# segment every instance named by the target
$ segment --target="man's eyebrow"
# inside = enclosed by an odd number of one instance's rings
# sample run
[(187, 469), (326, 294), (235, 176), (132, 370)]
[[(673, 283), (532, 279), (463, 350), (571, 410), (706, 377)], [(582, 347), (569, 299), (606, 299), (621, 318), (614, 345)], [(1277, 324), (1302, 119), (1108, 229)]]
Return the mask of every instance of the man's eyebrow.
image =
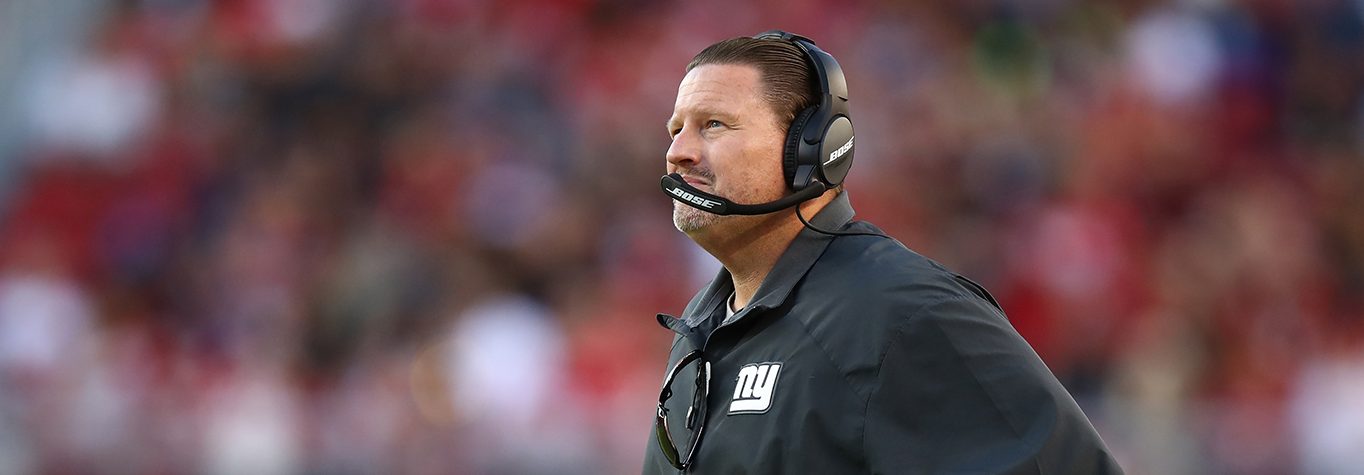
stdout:
[[(728, 122), (736, 122), (737, 116), (732, 113), (724, 111), (719, 109), (707, 107), (702, 107), (689, 110), (690, 111), (684, 111), (684, 115), (694, 115), (708, 117), (717, 117)], [(676, 115), (669, 118), (665, 123), (665, 128), (671, 131), (680, 120)]]
[(699, 115), (711, 117), (718, 117), (727, 121), (734, 122), (738, 117), (732, 113), (718, 109), (712, 108), (701, 108), (694, 111)]

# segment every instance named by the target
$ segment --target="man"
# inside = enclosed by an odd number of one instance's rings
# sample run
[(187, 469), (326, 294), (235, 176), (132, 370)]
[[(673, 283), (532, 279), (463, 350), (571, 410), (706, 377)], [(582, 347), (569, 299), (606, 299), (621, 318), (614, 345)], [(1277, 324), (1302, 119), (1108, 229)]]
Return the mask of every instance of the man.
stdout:
[(674, 224), (724, 265), (718, 276), (691, 301), (680, 318), (659, 314), (659, 322), (676, 333), (643, 473), (1115, 473), (1121, 471), (1075, 402), (1012, 327), (985, 289), (904, 247), (868, 223), (852, 221), (853, 211), (841, 183), (851, 163), (854, 141), (843, 75), (834, 59), (800, 36), (771, 31), (757, 37), (726, 40), (702, 50), (687, 67), (668, 126), (671, 138), (663, 186), (674, 202)]

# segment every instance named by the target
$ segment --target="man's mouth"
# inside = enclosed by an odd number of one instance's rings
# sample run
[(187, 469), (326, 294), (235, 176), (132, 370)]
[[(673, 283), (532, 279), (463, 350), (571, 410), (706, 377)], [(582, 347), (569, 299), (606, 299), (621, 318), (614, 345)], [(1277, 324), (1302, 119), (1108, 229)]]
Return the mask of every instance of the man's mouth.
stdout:
[(708, 181), (696, 176), (688, 176), (684, 175), (683, 180), (687, 183), (694, 186), (710, 186), (710, 183)]

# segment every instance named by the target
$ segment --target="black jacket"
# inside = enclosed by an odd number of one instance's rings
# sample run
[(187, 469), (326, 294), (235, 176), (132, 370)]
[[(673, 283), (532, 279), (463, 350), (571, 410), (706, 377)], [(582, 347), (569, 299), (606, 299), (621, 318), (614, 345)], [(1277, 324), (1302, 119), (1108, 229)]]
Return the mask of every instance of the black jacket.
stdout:
[[(1088, 420), (1050, 371), (1013, 328), (985, 289), (890, 239), (872, 236), (825, 236), (805, 228), (783, 254), (750, 303), (729, 324), (721, 325), (733, 283), (725, 269), (689, 303), (680, 319), (660, 314), (660, 323), (676, 332), (668, 368), (695, 349), (701, 349), (711, 373), (701, 441), (689, 472), (716, 474), (792, 473), (827, 474), (878, 473), (1118, 473), (1122, 472)], [(683, 423), (693, 398), (697, 364), (690, 364), (673, 381), (667, 423), (680, 450), (685, 452), (692, 434)], [(819, 228), (858, 232), (880, 232), (870, 224), (850, 221), (854, 213), (844, 193), (812, 219)], [(651, 430), (643, 473), (678, 473), (663, 456)]]

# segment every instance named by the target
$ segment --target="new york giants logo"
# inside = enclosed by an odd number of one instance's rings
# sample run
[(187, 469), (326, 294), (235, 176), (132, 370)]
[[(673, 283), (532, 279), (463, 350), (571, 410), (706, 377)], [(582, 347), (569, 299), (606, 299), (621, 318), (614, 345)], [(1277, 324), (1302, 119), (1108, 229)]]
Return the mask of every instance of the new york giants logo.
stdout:
[(775, 387), (781, 367), (781, 363), (753, 363), (741, 367), (736, 378), (736, 385), (734, 394), (728, 414), (765, 413), (771, 406)]

